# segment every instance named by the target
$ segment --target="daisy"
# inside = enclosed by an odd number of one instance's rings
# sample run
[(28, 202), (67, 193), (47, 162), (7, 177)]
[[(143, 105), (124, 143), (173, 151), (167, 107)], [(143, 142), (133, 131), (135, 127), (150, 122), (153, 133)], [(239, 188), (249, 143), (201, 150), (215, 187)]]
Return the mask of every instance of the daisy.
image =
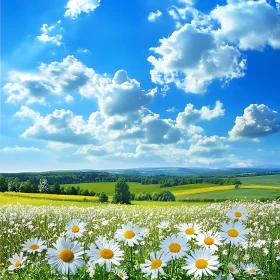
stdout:
[(115, 238), (119, 241), (124, 241), (125, 244), (131, 247), (132, 247), (136, 244), (137, 245), (139, 245), (139, 241), (143, 240), (143, 229), (137, 226), (133, 226), (129, 224), (127, 225), (122, 225), (122, 229), (117, 229), (116, 233), (115, 234)]
[(166, 256), (169, 260), (173, 259), (177, 259), (181, 258), (186, 255), (187, 251), (189, 251), (189, 247), (187, 244), (187, 243), (186, 239), (181, 236), (172, 235), (170, 236), (169, 236), (162, 241), (160, 245), (161, 251), (163, 251)]
[(28, 240), (23, 244), (22, 245), (23, 249), (21, 250), (26, 251), (29, 253), (41, 252), (46, 249), (47, 249), (47, 246), (43, 245), (46, 242), (42, 240), (37, 238), (32, 238)]
[(246, 221), (247, 219), (247, 210), (243, 207), (236, 207), (238, 208), (234, 208), (228, 211), (227, 215), (230, 219), (234, 220), (238, 220), (242, 221), (240, 220)]
[(170, 225), (169, 221), (162, 221), (157, 227), (160, 229), (164, 230), (168, 229)]
[(251, 263), (250, 264), (243, 266), (245, 271), (245, 273), (249, 274), (250, 275), (255, 275), (260, 272), (260, 270), (255, 264)]
[(196, 237), (197, 241), (196, 244), (204, 248), (205, 249), (209, 249), (212, 251), (216, 251), (218, 250), (218, 246), (222, 245), (222, 237), (217, 233), (212, 232), (214, 231), (209, 231), (205, 233), (203, 233), (203, 232), (197, 235), (199, 236)]
[(179, 235), (182, 236), (188, 240), (194, 239), (196, 235), (200, 232), (201, 228), (199, 225), (196, 225), (192, 223), (187, 224), (185, 223), (181, 224), (180, 223), (177, 227), (179, 231)]
[(145, 262), (144, 264), (140, 264), (140, 267), (142, 271), (146, 276), (150, 276), (151, 274), (151, 279), (153, 279), (157, 278), (159, 274), (165, 274), (163, 268), (164, 267), (168, 264), (166, 263), (170, 260), (166, 257), (162, 251), (158, 251), (160, 252), (152, 253), (150, 255), (150, 260), (145, 260)]
[(241, 243), (244, 243), (246, 239), (245, 235), (249, 233), (248, 232), (244, 225), (239, 222), (231, 222), (229, 223), (223, 223), (221, 227), (222, 232), (220, 234), (226, 243), (230, 243), (237, 246), (238, 245)]
[(52, 244), (56, 248), (49, 248), (47, 252), (47, 258), (50, 260), (48, 261), (52, 268), (57, 268), (58, 271), (62, 274), (67, 274), (69, 273), (76, 274), (77, 270), (77, 267), (81, 267), (85, 264), (82, 258), (83, 253), (83, 249), (77, 241), (73, 242), (70, 239), (62, 237), (59, 237), (56, 243)]
[(227, 265), (230, 274), (237, 274), (239, 271), (236, 266), (232, 263), (229, 263), (228, 266)]
[(8, 268), (8, 270), (13, 271), (11, 270), (19, 269), (25, 267), (24, 262), (27, 258), (28, 257), (23, 257), (23, 251), (22, 253), (21, 251), (19, 256), (16, 252), (16, 254), (14, 254), (12, 258), (9, 258), (9, 262), (10, 261), (12, 265), (11, 264)]
[(186, 266), (182, 267), (183, 269), (187, 270), (187, 275), (195, 274), (194, 275), (194, 277), (197, 278), (202, 276), (205, 275), (205, 276), (209, 275), (213, 275), (215, 274), (211, 271), (215, 271), (218, 270), (219, 263), (218, 258), (218, 256), (211, 254), (213, 253), (209, 250), (199, 249), (198, 250), (194, 250), (186, 259)]
[(81, 221), (77, 219), (74, 219), (68, 223), (67, 224), (65, 228), (67, 232), (66, 233), (68, 237), (72, 239), (77, 237), (78, 238), (82, 236), (85, 231), (86, 223)]
[(116, 271), (116, 275), (118, 276), (123, 280), (127, 280), (128, 278), (127, 274), (124, 270), (120, 270), (120, 269)]
[(120, 250), (120, 247), (118, 243), (117, 243), (113, 240), (107, 241), (106, 238), (102, 238), (104, 239), (99, 238), (96, 242), (95, 244), (96, 246), (92, 245), (90, 246), (90, 250), (86, 250), (87, 255), (90, 257), (90, 261), (102, 267), (106, 264), (106, 271), (109, 272), (111, 271), (111, 265), (112, 263), (117, 266), (119, 266), (120, 262), (123, 258), (124, 252)]
[(231, 275), (227, 276), (223, 276), (221, 272), (218, 276), (217, 274), (217, 278), (216, 276), (215, 280), (234, 280), (234, 277), (233, 279)]

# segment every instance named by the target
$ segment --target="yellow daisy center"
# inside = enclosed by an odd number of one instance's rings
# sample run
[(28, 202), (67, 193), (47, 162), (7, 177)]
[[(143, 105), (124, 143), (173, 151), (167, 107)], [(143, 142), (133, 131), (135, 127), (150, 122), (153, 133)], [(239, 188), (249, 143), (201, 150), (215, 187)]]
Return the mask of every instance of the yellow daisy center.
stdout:
[(135, 234), (132, 230), (128, 230), (123, 233), (123, 234), (126, 239), (132, 239), (135, 235)]
[(230, 266), (229, 268), (228, 266), (228, 268), (230, 272), (234, 272), (234, 268)]
[(193, 228), (189, 228), (185, 230), (185, 233), (188, 235), (193, 235), (195, 233), (195, 229)]
[(100, 252), (100, 257), (104, 258), (105, 259), (112, 259), (114, 255), (114, 252), (110, 249), (104, 248), (106, 249), (102, 249)]
[(254, 273), (255, 271), (255, 269), (251, 268), (249, 271), (250, 273)]
[(32, 250), (36, 250), (39, 249), (39, 245), (37, 244), (31, 244), (29, 248)]
[(124, 276), (124, 274), (120, 272), (119, 275), (122, 279)]
[(64, 249), (60, 252), (59, 257), (63, 262), (69, 262), (73, 260), (74, 259), (74, 255), (72, 251), (69, 249)]
[(75, 225), (72, 227), (72, 232), (75, 233), (79, 232), (80, 230), (79, 226)]
[(208, 266), (208, 262), (204, 259), (198, 259), (195, 263), (196, 268), (201, 269), (203, 269), (207, 267)]
[(242, 213), (237, 211), (237, 212), (234, 213), (235, 217), (240, 218), (238, 217), (242, 217)]
[(204, 242), (205, 244), (210, 246), (210, 245), (214, 244), (214, 239), (210, 237), (208, 237), (204, 239)]
[(21, 262), (18, 260), (17, 260), (14, 265), (16, 268), (20, 267), (21, 266)]
[(239, 234), (238, 230), (234, 229), (230, 229), (229, 228), (228, 233), (229, 236), (234, 238), (238, 236)]
[(156, 259), (152, 261), (150, 266), (152, 270), (153, 269), (158, 269), (160, 266), (161, 268), (162, 262), (160, 259)]
[(177, 243), (173, 243), (171, 244), (170, 244), (169, 248), (170, 252), (175, 253), (177, 253), (181, 251), (181, 245)]

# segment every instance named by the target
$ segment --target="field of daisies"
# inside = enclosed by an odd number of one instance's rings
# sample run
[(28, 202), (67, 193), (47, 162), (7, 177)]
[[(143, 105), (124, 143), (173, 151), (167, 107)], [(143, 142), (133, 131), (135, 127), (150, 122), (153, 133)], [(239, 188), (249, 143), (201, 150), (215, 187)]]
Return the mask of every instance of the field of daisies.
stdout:
[(120, 206), (110, 205), (88, 208), (44, 206), (40, 207), (16, 205), (0, 207), (0, 279), (28, 279), (32, 280), (67, 279), (116, 279), (132, 279), (136, 280), (153, 279), (228, 279), (255, 279), (276, 280), (280, 278), (280, 202), (270, 202), (264, 203), (257, 201), (253, 202), (235, 202), (198, 206), (155, 207), (135, 206)]

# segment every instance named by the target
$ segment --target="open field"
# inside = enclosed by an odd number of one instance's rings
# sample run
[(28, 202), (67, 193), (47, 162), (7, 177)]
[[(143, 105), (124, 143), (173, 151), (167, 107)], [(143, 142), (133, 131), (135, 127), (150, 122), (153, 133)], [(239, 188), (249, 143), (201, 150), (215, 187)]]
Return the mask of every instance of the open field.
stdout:
[(266, 176), (259, 176), (245, 177), (241, 177), (239, 178), (243, 185), (247, 186), (250, 185), (261, 185), (272, 186), (276, 186), (280, 187), (280, 175), (268, 175)]
[[(193, 206), (185, 205), (170, 207), (149, 207), (137, 205), (132, 206), (106, 205), (99, 207), (81, 208), (73, 206), (67, 207), (40, 206), (40, 207), (17, 205), (0, 207), (1, 226), (0, 243), (0, 270), (1, 280), (16, 280), (20, 279), (37, 280), (56, 280), (60, 279), (81, 280), (117, 280), (122, 278), (117, 275), (126, 275), (133, 280), (151, 280), (149, 273), (154, 272), (154, 279), (162, 280), (173, 279), (191, 280), (200, 278), (192, 275), (207, 266), (203, 280), (232, 279), (231, 277), (216, 277), (222, 272), (227, 276), (234, 270), (234, 279), (251, 280), (278, 280), (280, 273), (280, 255), (279, 238), (280, 226), (279, 222), (280, 204), (276, 202), (265, 203), (259, 202), (226, 202), (224, 203), (207, 204)], [(144, 269), (145, 262), (149, 270)], [(153, 271), (160, 266), (161, 270)], [(151, 253), (156, 253), (155, 259)], [(118, 261), (113, 261), (116, 255)]]

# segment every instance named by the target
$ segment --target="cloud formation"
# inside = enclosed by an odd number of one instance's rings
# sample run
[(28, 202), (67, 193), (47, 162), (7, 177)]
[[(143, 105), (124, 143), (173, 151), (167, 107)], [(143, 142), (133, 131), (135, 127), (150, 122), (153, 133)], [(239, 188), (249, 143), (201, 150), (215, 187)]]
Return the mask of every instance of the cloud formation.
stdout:
[(69, 17), (73, 19), (76, 19), (81, 13), (85, 13), (88, 14), (92, 12), (98, 7), (99, 7), (101, 0), (69, 0), (66, 5), (66, 7), (65, 5), (66, 11), (64, 15), (65, 17)]
[(280, 131), (280, 118), (278, 112), (271, 109), (267, 106), (263, 104), (257, 105), (259, 104), (252, 104), (245, 108), (243, 116), (237, 116), (235, 120), (235, 125), (229, 133), (230, 139), (234, 140), (245, 139), (255, 139), (269, 135)]
[(38, 36), (37, 37), (38, 40), (44, 43), (50, 43), (60, 46), (63, 44), (62, 41), (63, 36), (61, 34), (57, 34), (59, 31), (60, 33), (63, 28), (61, 26), (61, 20), (60, 20), (55, 24), (50, 26), (47, 24), (43, 24), (40, 30), (41, 30), (42, 34)]
[(159, 10), (155, 11), (157, 12), (150, 12), (148, 16), (148, 20), (152, 22), (155, 22), (161, 15), (162, 17), (162, 12)]

